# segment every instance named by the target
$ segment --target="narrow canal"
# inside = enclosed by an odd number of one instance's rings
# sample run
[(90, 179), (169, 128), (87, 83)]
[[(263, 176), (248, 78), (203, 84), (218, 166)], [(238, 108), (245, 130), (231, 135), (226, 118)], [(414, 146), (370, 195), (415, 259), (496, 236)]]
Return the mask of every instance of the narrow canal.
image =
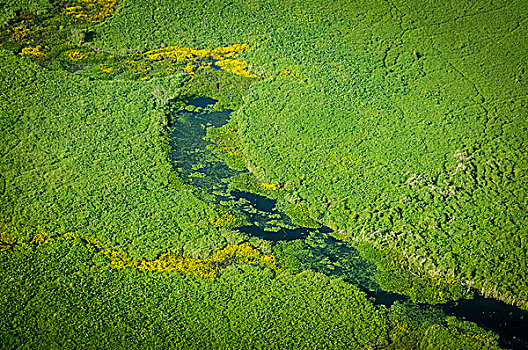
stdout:
[[(289, 244), (301, 245), (296, 249), (295, 258), (302, 268), (311, 269), (332, 276), (337, 276), (361, 288), (375, 303), (389, 307), (396, 302), (410, 302), (406, 296), (389, 292), (383, 291), (375, 281), (374, 277), (377, 271), (374, 264), (361, 256), (355, 248), (330, 236), (332, 231), (329, 227), (309, 228), (293, 224), (287, 215), (277, 209), (275, 200), (259, 195), (229, 188), (229, 179), (243, 173), (230, 168), (211, 151), (207, 146), (211, 144), (206, 138), (207, 127), (219, 128), (229, 121), (232, 110), (215, 111), (210, 108), (216, 101), (210, 98), (200, 98), (188, 101), (189, 108), (173, 115), (171, 141), (173, 162), (186, 183), (199, 188), (214, 196), (218, 203), (227, 204), (246, 216), (247, 224), (236, 228), (241, 232), (282, 245), (287, 252)], [(465, 299), (432, 306), (420, 303), (421, 307), (439, 309), (447, 315), (473, 322), (485, 329), (498, 333), (501, 347), (512, 349), (528, 349), (528, 312), (496, 300), (476, 295), (473, 299)]]

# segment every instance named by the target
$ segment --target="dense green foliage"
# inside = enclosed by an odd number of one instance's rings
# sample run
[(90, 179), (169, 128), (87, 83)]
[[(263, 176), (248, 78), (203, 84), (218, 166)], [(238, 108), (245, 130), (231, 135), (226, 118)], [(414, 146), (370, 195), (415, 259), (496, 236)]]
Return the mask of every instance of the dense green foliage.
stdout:
[(198, 199), (188, 191), (175, 191), (166, 187), (171, 168), (167, 160), (162, 133), (166, 116), (154, 108), (154, 97), (151, 93), (154, 85), (123, 82), (105, 82), (80, 79), (65, 72), (45, 71), (23, 59), (14, 59), (4, 52), (0, 58), (2, 67), (2, 101), (10, 101), (2, 107), (2, 128), (7, 134), (1, 140), (4, 151), (0, 171), (6, 183), (2, 203), (2, 231), (9, 231), (13, 228), (29, 227), (36, 232), (81, 232), (138, 255), (152, 257), (169, 248), (179, 251), (186, 242), (211, 233), (207, 223), (208, 218), (215, 215), (212, 206)]
[[(275, 245), (253, 238), (249, 241), (265, 254), (274, 253), (282, 270), (241, 264), (224, 266), (221, 275), (213, 280), (168, 273), (114, 268), (105, 254), (98, 254), (93, 242), (101, 242), (132, 258), (153, 260), (165, 253), (203, 259), (231, 244), (249, 240), (247, 236), (224, 224), (231, 213), (214, 202), (212, 194), (188, 185), (170, 162), (170, 113), (185, 107), (185, 100), (206, 95), (220, 100), (215, 108), (237, 108), (232, 121), (226, 127), (208, 131), (218, 154), (234, 167), (250, 169), (230, 185), (278, 199), (278, 207), (296, 223), (311, 227), (324, 223), (335, 230), (334, 236), (356, 245), (363, 255), (375, 261), (380, 273), (376, 282), (387, 289), (411, 295), (415, 300), (437, 302), (466, 296), (468, 286), (526, 307), (528, 286), (526, 257), (526, 144), (525, 28), (521, 2), (477, 6), (461, 3), (447, 7), (369, 2), (238, 1), (229, 3), (204, 1), (121, 1), (114, 14), (114, 1), (96, 1), (104, 15), (67, 10), (79, 0), (61, 2), (11, 1), (1, 5), (0, 90), (0, 323), (1, 347), (64, 348), (174, 347), (179, 348), (322, 348), (469, 349), (496, 348), (496, 337), (472, 324), (406, 304), (376, 306), (354, 285), (313, 271), (331, 275), (335, 267), (356, 265), (338, 251), (330, 253), (324, 241), (289, 242)], [(212, 70), (183, 73), (187, 67), (182, 61), (167, 69), (159, 59), (148, 63), (144, 51), (173, 46), (211, 50), (249, 42), (249, 51), (236, 51), (258, 78)], [(13, 32), (8, 25), (29, 24), (30, 34), (41, 17), (44, 28), (27, 43), (25, 27)], [(49, 235), (63, 236), (66, 232), (77, 232), (83, 239), (44, 239)], [(366, 275), (344, 276), (350, 281), (371, 283)], [(78, 18), (68, 22), (63, 10)], [(332, 263), (322, 255), (337, 254)]]
[[(247, 167), (259, 171), (262, 180), (292, 187), (291, 196), (309, 207), (311, 216), (347, 233), (351, 237), (369, 241), (396, 253), (395, 260), (402, 256), (413, 274), (438, 278), (453, 278), (467, 286), (473, 286), (487, 294), (524, 305), (527, 299), (526, 259), (517, 258), (526, 255), (527, 157), (526, 69), (527, 36), (525, 4), (523, 0), (510, 2), (478, 3), (464, 1), (444, 5), (419, 1), (377, 2), (278, 2), (246, 1), (227, 4), (196, 1), (168, 2), (138, 1), (120, 11), (113, 20), (104, 24), (95, 39), (99, 44), (126, 51), (143, 50), (174, 41), (192, 45), (209, 47), (228, 42), (250, 42), (252, 46), (245, 56), (254, 71), (268, 78), (254, 84), (236, 119)], [(122, 31), (132, 17), (138, 18), (132, 31)], [(148, 19), (136, 14), (143, 12), (153, 13)], [(174, 18), (178, 19), (179, 26), (170, 25)], [(277, 75), (286, 69), (293, 74)]]
[(41, 13), (45, 13), (49, 11), (52, 7), (49, 0), (9, 0), (11, 1), (3, 2), (0, 6), (0, 24), (4, 24), (6, 22), (15, 18), (18, 11), (28, 11)]
[(214, 281), (133, 270), (114, 270), (88, 245), (79, 240), (55, 240), (38, 248), (24, 247), (23, 251), (0, 252), (0, 307), (2, 314), (0, 321), (1, 342), (0, 348), (11, 349), (18, 347), (75, 349), (80, 347), (102, 349), (141, 348), (173, 348), (196, 349), (213, 348), (248, 349), (338, 348), (357, 349), (382, 347), (435, 349), (438, 344), (449, 342), (456, 348), (472, 349), (495, 348), (495, 337), (467, 323), (450, 320), (442, 321), (440, 315), (424, 314), (404, 305), (399, 305), (390, 310), (375, 308), (355, 286), (308, 271), (298, 274), (284, 273), (275, 277), (268, 271), (246, 265), (230, 269)]

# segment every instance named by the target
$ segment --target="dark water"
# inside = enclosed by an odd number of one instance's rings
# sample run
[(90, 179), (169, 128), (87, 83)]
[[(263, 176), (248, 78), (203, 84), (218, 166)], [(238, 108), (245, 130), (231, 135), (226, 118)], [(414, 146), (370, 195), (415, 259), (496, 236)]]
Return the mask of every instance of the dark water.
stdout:
[[(481, 296), (475, 296), (474, 299), (464, 299), (436, 305), (420, 304), (422, 307), (427, 308), (440, 310), (445, 314), (449, 316), (454, 316), (462, 320), (470, 321), (487, 330), (493, 331), (499, 335), (499, 344), (502, 348), (515, 350), (528, 349), (528, 312), (494, 299), (485, 298)], [(400, 294), (379, 290), (377, 291), (366, 291), (367, 295), (372, 298), (375, 304), (381, 304), (389, 307), (396, 302), (408, 302), (409, 298)]]
[(290, 229), (280, 228), (278, 232), (271, 231), (267, 231), (255, 225), (245, 225), (237, 228), (237, 230), (249, 234), (247, 235), (258, 237), (266, 240), (273, 241), (285, 241), (301, 239), (306, 238), (308, 233), (307, 229), (301, 228), (294, 229)]
[[(175, 165), (187, 184), (201, 188), (210, 193), (216, 190), (225, 190), (227, 187), (227, 179), (240, 173), (231, 169), (222, 161), (213, 155), (211, 151), (206, 148), (211, 143), (205, 140), (206, 130), (209, 127), (219, 127), (226, 124), (232, 111), (228, 110), (198, 113), (184, 110), (179, 112), (174, 116), (173, 125), (173, 129), (171, 135), (172, 159)], [(197, 105), (207, 105), (208, 101), (204, 101), (205, 99), (192, 100)]]
[(468, 299), (451, 302), (437, 306), (448, 315), (457, 317), (475, 323), (483, 328), (493, 331), (499, 335), (499, 342), (501, 347), (513, 349), (528, 349), (528, 313), (517, 308), (497, 300), (476, 296), (475, 299), (469, 300)]
[(214, 99), (206, 97), (200, 97), (200, 98), (188, 100), (187, 104), (195, 107), (207, 108), (206, 107), (214, 105), (217, 101)]
[[(276, 201), (259, 195), (237, 190), (228, 191), (228, 182), (230, 178), (243, 172), (231, 169), (222, 161), (215, 156), (211, 150), (206, 147), (211, 143), (205, 139), (207, 127), (219, 127), (227, 123), (232, 110), (228, 110), (196, 113), (184, 110), (176, 114), (173, 121), (173, 130), (171, 135), (172, 159), (175, 165), (187, 184), (195, 186), (215, 195), (217, 201), (234, 209), (246, 216), (248, 224), (236, 229), (249, 235), (272, 241), (286, 241), (304, 238), (313, 233), (331, 232), (330, 228), (324, 227), (317, 229), (303, 227), (292, 224), (290, 219), (284, 213), (275, 209)], [(187, 102), (201, 108), (215, 104), (215, 100), (207, 98), (201, 98)]]
[[(374, 303), (389, 306), (396, 302), (409, 301), (406, 296), (381, 290), (373, 278), (377, 271), (373, 263), (361, 257), (358, 251), (349, 245), (328, 235), (332, 230), (324, 226), (315, 229), (293, 225), (290, 219), (283, 213), (276, 209), (276, 201), (262, 196), (237, 190), (228, 190), (229, 179), (242, 173), (231, 169), (222, 161), (213, 155), (212, 151), (206, 147), (211, 144), (205, 138), (207, 127), (220, 127), (228, 122), (232, 110), (197, 113), (186, 111), (180, 111), (174, 116), (172, 138), (172, 159), (186, 183), (198, 187), (215, 196), (217, 202), (234, 209), (246, 216), (247, 224), (236, 229), (249, 235), (275, 242), (276, 247), (288, 261), (293, 261), (291, 268), (310, 269), (332, 276), (339, 277), (361, 288), (372, 298)], [(498, 334), (501, 347), (512, 349), (528, 349), (528, 313), (517, 308), (496, 300), (478, 296), (473, 299), (447, 303), (433, 306), (427, 305), (421, 306), (442, 310), (445, 314), (473, 322), (485, 329), (493, 331)], [(209, 98), (199, 98), (188, 102), (191, 106), (205, 108), (212, 105), (217, 101)]]
[[(318, 229), (309, 229), (301, 227), (293, 229), (282, 229), (277, 232), (268, 232), (255, 225), (247, 225), (236, 229), (254, 236), (281, 244), (293, 244), (287, 241), (302, 239), (304, 244), (293, 253), (298, 259), (303, 269), (311, 269), (328, 275), (342, 278), (346, 281), (358, 286), (372, 298), (375, 304), (382, 304), (389, 307), (397, 301), (401, 302), (410, 301), (407, 296), (382, 290), (372, 277), (376, 274), (377, 270), (373, 263), (361, 257), (358, 251), (346, 243), (338, 240), (327, 234), (333, 231), (325, 226)], [(473, 299), (466, 299), (435, 305), (422, 304), (421, 307), (442, 310), (446, 315), (473, 322), (483, 328), (499, 334), (499, 342), (502, 347), (510, 349), (528, 349), (528, 313), (497, 300), (477, 296)], [(250, 201), (252, 205), (262, 211), (275, 213), (275, 201), (265, 197), (240, 191), (231, 191), (235, 198), (242, 198)]]
[[(275, 208), (276, 201), (260, 195), (236, 190), (230, 190), (230, 197), (237, 201), (238, 204), (234, 205), (235, 209), (245, 214), (250, 224), (238, 227), (236, 229), (249, 235), (270, 241), (288, 241), (307, 238), (311, 234), (329, 233), (333, 231), (330, 228), (323, 226), (319, 228), (307, 228), (292, 224), (290, 219), (283, 213)], [(286, 224), (282, 226), (279, 224)]]
[(233, 190), (230, 194), (239, 199), (245, 199), (253, 203), (254, 207), (260, 210), (270, 212), (275, 208), (276, 202), (275, 200), (262, 196), (250, 193), (237, 190)]
[(407, 296), (400, 294), (395, 293), (381, 290), (370, 290), (365, 293), (374, 300), (372, 301), (378, 305), (384, 305), (389, 307), (397, 301), (401, 302), (410, 300)]

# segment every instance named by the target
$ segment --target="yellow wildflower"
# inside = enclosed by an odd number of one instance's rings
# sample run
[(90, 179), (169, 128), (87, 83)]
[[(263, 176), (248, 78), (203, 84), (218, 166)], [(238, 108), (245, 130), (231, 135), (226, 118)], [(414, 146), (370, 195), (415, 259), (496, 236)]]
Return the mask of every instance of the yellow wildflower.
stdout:
[(270, 190), (275, 191), (279, 189), (279, 186), (275, 184), (261, 183), (259, 185), (264, 188)]
[(220, 67), (224, 70), (242, 76), (255, 78), (259, 76), (253, 74), (249, 72), (248, 67), (248, 63), (244, 61), (236, 59), (224, 59), (216, 62), (216, 65)]
[(8, 236), (6, 232), (1, 232), (0, 235), (0, 250), (7, 250), (11, 248), (16, 244), (16, 240), (13, 238)]
[(79, 51), (73, 50), (69, 50), (71, 51), (68, 51), (64, 54), (72, 61), (78, 61), (87, 57), (88, 56), (84, 53)]
[(109, 74), (113, 73), (114, 69), (113, 67), (107, 67), (103, 65), (99, 65), (101, 66), (98, 66), (98, 70), (99, 69), (104, 72)]
[(45, 53), (40, 50), (43, 48), (43, 47), (39, 45), (38, 46), (32, 47), (27, 47), (23, 48), (19, 54), (19, 55), (24, 56), (44, 57), (45, 55)]

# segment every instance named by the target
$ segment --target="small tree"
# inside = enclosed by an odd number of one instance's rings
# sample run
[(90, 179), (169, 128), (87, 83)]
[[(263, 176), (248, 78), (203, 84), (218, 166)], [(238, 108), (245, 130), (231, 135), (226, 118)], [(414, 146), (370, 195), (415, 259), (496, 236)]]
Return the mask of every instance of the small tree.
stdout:
[(163, 86), (158, 85), (157, 87), (156, 85), (152, 91), (152, 93), (156, 99), (156, 102), (158, 106), (162, 106), (166, 105), (169, 100), (173, 97), (173, 95), (168, 89)]

